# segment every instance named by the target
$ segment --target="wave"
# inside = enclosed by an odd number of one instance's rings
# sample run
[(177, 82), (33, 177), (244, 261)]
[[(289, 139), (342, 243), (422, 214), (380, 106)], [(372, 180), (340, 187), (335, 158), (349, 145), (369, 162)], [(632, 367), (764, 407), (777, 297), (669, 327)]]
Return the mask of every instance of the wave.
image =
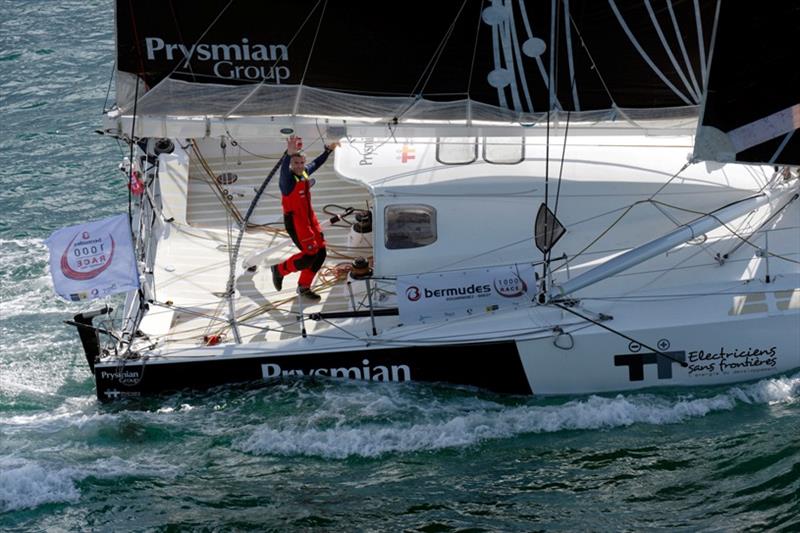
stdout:
[[(524, 405), (510, 406), (485, 400), (459, 400), (451, 403), (441, 402), (437, 405), (416, 405), (416, 409), (424, 408), (426, 420), (409, 423), (396, 423), (391, 421), (408, 417), (407, 402), (371, 398), (362, 393), (357, 401), (365, 402), (348, 416), (341, 414), (353, 410), (353, 400), (345, 398), (324, 401), (311, 416), (283, 418), (278, 425), (265, 424), (255, 428), (247, 437), (237, 440), (233, 445), (243, 451), (256, 454), (299, 455), (338, 459), (354, 456), (371, 458), (390, 453), (420, 452), (472, 446), (489, 440), (507, 438), (528, 433), (548, 433), (569, 430), (598, 430), (642, 424), (662, 425), (679, 423), (716, 412), (733, 410), (739, 403), (758, 404), (791, 403), (800, 399), (800, 374), (792, 377), (769, 379), (749, 385), (732, 387), (722, 393), (703, 398), (684, 396), (675, 398), (649, 394), (621, 394), (613, 397), (591, 396), (555, 405)], [(373, 418), (390, 421), (388, 425), (374, 422)], [(376, 396), (384, 394), (384, 390), (372, 392)]]
[(12, 456), (0, 458), (0, 513), (29, 508), (34, 508), (47, 503), (76, 503), (81, 495), (77, 483), (89, 478), (108, 479), (131, 477), (155, 477), (173, 479), (179, 474), (179, 468), (171, 464), (142, 457), (126, 459), (115, 456), (97, 460), (90, 464), (83, 464), (79, 467), (67, 466), (57, 466), (37, 461)]
[(75, 485), (76, 471), (72, 468), (56, 468), (44, 466), (37, 462), (10, 457), (0, 458), (0, 512), (6, 512), (18, 509), (35, 507), (47, 503), (77, 502), (80, 495)]

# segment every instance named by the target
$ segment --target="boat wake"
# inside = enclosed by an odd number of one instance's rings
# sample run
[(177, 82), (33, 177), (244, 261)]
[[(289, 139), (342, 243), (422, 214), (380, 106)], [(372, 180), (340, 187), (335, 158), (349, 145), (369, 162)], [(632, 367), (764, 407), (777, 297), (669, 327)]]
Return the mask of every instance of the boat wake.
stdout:
[(343, 396), (330, 395), (317, 405), (313, 413), (288, 417), (258, 426), (247, 436), (235, 442), (237, 449), (255, 454), (300, 455), (339, 459), (351, 457), (375, 457), (391, 453), (421, 452), (476, 445), (490, 440), (508, 438), (530, 433), (549, 433), (561, 431), (610, 429), (638, 424), (666, 425), (679, 423), (718, 412), (732, 410), (741, 404), (790, 404), (800, 400), (800, 374), (765, 380), (748, 385), (733, 387), (709, 397), (667, 396), (652, 394), (620, 394), (612, 397), (594, 396), (548, 405), (536, 400), (520, 405), (509, 405), (488, 400), (459, 398), (454, 401), (439, 400), (433, 405), (408, 397), (383, 397), (385, 390), (362, 390), (360, 394)]
[(175, 478), (177, 468), (164, 463), (147, 463), (142, 457), (127, 459), (113, 456), (97, 460), (91, 463), (78, 466), (64, 466), (12, 456), (0, 457), (0, 513), (22, 509), (32, 508), (49, 503), (75, 503), (80, 499), (81, 493), (77, 484), (89, 478), (102, 479), (157, 477)]
[(80, 494), (74, 483), (79, 474), (72, 468), (49, 468), (37, 462), (13, 457), (0, 458), (0, 513), (25, 508), (32, 508), (46, 503), (77, 502)]

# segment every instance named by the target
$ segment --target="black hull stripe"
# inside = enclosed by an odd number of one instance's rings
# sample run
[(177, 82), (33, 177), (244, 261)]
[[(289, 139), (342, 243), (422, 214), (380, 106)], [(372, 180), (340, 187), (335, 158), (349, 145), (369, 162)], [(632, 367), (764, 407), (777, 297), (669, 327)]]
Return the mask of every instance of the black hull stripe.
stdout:
[(292, 375), (308, 375), (337, 376), (378, 381), (407, 381), (438, 382), (474, 386), (496, 392), (514, 394), (531, 394), (531, 389), (520, 358), (516, 343), (511, 340), (497, 343), (487, 343), (356, 350), (347, 352), (303, 354), (276, 356), (179, 361), (147, 365), (136, 362), (126, 362), (124, 367), (99, 365), (95, 370), (98, 397), (102, 402), (128, 396), (138, 396), (166, 393), (183, 389), (204, 389), (219, 385)]

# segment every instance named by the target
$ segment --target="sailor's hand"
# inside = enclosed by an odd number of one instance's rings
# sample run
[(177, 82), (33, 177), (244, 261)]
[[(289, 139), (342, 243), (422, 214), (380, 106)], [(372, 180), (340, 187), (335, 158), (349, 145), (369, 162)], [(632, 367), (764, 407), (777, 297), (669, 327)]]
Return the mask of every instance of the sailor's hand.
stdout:
[(295, 135), (290, 135), (287, 140), (287, 153), (290, 155), (295, 155), (301, 150), (303, 145), (302, 138)]
[(339, 148), (340, 144), (337, 140), (326, 145), (326, 149), (329, 151), (332, 151), (335, 150), (338, 146)]

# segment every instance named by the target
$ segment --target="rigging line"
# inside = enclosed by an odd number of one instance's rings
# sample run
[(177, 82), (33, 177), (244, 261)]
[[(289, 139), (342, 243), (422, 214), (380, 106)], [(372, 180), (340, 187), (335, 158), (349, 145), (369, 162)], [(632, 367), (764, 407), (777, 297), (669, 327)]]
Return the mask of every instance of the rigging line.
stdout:
[(222, 190), (214, 172), (200, 152), (194, 139), (192, 143), (193, 150), (201, 166), (209, 179), (208, 179), (206, 183), (225, 209), (226, 213), (231, 212), (238, 222), (241, 222), (242, 218), (237, 208), (233, 202), (228, 200), (227, 197)]
[[(638, 301), (647, 302), (651, 301), (676, 300), (691, 299), (699, 297), (718, 296), (739, 296), (756, 294), (759, 295), (764, 293), (764, 290), (735, 290), (733, 286), (739, 286), (747, 282), (738, 281), (732, 285), (731, 293), (726, 289), (722, 291), (687, 293), (656, 294), (640, 296), (631, 295), (609, 296), (593, 296), (581, 297), (581, 301)], [(765, 291), (768, 292), (784, 292), (782, 291)], [(794, 292), (799, 289), (793, 289)]]
[(138, 61), (139, 63), (139, 75), (144, 76), (144, 67), (141, 50), (140, 43), (138, 35), (138, 30), (136, 22), (136, 18), (134, 15), (133, 4), (133, 0), (129, 0), (129, 10), (131, 14), (131, 18), (132, 28), (133, 29)]
[[(679, 171), (672, 176), (654, 193), (647, 199), (637, 201), (626, 207), (621, 215), (599, 235), (576, 254), (567, 260), (563, 265), (559, 266), (556, 270), (559, 270), (565, 268), (578, 258), (610, 231), (615, 226), (636, 206), (640, 204), (654, 202), (653, 198), (665, 188), (668, 184), (685, 170), (692, 162), (688, 162), (683, 165)], [(614, 210), (604, 214), (609, 214), (614, 212), (617, 210)]]
[[(549, 157), (550, 119), (551, 110), (548, 106), (547, 114), (546, 135), (545, 171), (545, 180), (544, 203), (547, 210), (549, 210)], [(548, 257), (547, 251), (543, 252), (542, 278), (546, 280), (547, 278), (548, 265), (547, 261)], [(551, 232), (548, 222), (549, 216), (544, 216), (544, 235), (549, 243)]]
[[(342, 332), (356, 340), (364, 340), (354, 333), (345, 329), (342, 327), (327, 319), (322, 318), (321, 321), (334, 328)], [(306, 317), (310, 319), (310, 316)]]
[[(408, 97), (413, 99), (394, 118), (395, 122), (401, 118), (413, 108), (422, 96), (424, 90), (433, 74), (437, 64), (452, 33), (463, 9), (468, 0), (464, 0), (455, 17), (451, 23), (427, 64), (420, 75)], [(418, 93), (416, 88), (422, 83)], [(425, 79), (423, 83), (423, 76)]]
[(132, 181), (134, 177), (134, 151), (135, 143), (134, 138), (138, 101), (138, 96), (140, 81), (139, 77), (137, 75), (134, 98), (133, 114), (131, 124), (131, 132), (129, 140), (129, 158), (128, 181), (127, 185), (128, 191), (128, 212), (129, 226), (132, 236), (134, 242), (136, 242), (136, 236), (133, 232), (132, 194)]
[(776, 150), (772, 157), (770, 158), (769, 163), (774, 164), (777, 159), (783, 151), (785, 147), (794, 134), (797, 130), (796, 129), (789, 132), (784, 138), (780, 145)]
[(647, 199), (652, 200), (657, 195), (664, 189), (678, 176), (692, 164), (691, 161), (688, 161), (674, 174), (657, 190)]
[[(567, 110), (567, 116), (561, 158), (558, 178), (556, 195), (553, 215), (554, 221), (557, 220), (558, 208), (559, 207), (560, 193), (562, 182), (563, 171), (565, 159), (565, 154), (569, 130), (571, 112)], [(550, 260), (552, 249), (549, 249), (547, 256), (548, 263)]]
[[(225, 209), (226, 215), (231, 214), (239, 224), (242, 220), (241, 213), (233, 200), (228, 198), (218, 181), (216, 174), (200, 151), (194, 140), (192, 140), (193, 150), (201, 166), (205, 172), (208, 179), (206, 182), (211, 190)], [(249, 226), (258, 226), (260, 225), (252, 224)], [(252, 190), (255, 191), (255, 186)]]
[(570, 13), (570, 21), (575, 30), (578, 35), (582, 47), (586, 53), (592, 66), (592, 70), (596, 73), (614, 109), (618, 107), (603, 77), (600, 73), (600, 71), (589, 50), (575, 21)]
[(226, 131), (234, 144), (241, 150), (251, 156), (261, 159), (272, 161), (279, 159), (278, 157), (263, 155), (255, 153), (247, 149), (229, 133), (226, 127)]
[(425, 87), (429, 81), (443, 52), (446, 45), (467, 2), (467, 0), (463, 0), (455, 16), (429, 61), (422, 73), (420, 77), (415, 84), (410, 95), (408, 96), (416, 96), (417, 92), (417, 88), (426, 72), (428, 73), (426, 78), (419, 90), (420, 96), (424, 91)]
[(701, 96), (702, 92), (698, 83), (694, 72), (694, 68), (689, 58), (673, 7), (672, 0), (667, 0), (667, 8), (670, 15), (677, 40), (679, 44), (684, 61), (696, 94)]
[(109, 80), (102, 113), (105, 114), (110, 110), (107, 108), (108, 101), (110, 94), (111, 87), (115, 72), (116, 62), (116, 58), (112, 63), (111, 74)]
[[(520, 1), (519, 5), (522, 19), (529, 39), (535, 38), (534, 37), (529, 18), (527, 14), (524, 1)], [(543, 84), (549, 91), (549, 81), (546, 69), (540, 55), (535, 58)]]
[[(754, 198), (755, 196), (732, 202), (713, 211), (708, 213), (704, 213), (686, 208), (683, 208), (652, 199), (651, 202), (656, 203), (678, 210), (702, 216), (708, 216), (719, 222), (721, 227), (723, 227), (734, 236), (755, 249), (761, 249), (761, 247), (757, 246), (746, 237), (741, 235), (727, 224), (723, 222), (713, 213), (732, 205)], [(787, 257), (764, 250), (768, 255), (793, 263), (800, 264), (800, 261), (792, 260)], [(781, 209), (786, 207), (800, 197), (800, 193), (795, 193), (792, 197)]]
[[(500, 24), (498, 23), (492, 25), (492, 49), (494, 70), (501, 70), (500, 47)], [(496, 88), (498, 95), (498, 103), (501, 108), (508, 108), (504, 87), (498, 86)], [(492, 0), (493, 5), (497, 0)]]
[[(676, 263), (672, 264), (667, 268), (662, 269), (659, 273), (660, 270), (640, 272), (643, 274), (649, 274), (659, 272), (656, 276), (638, 287), (633, 287), (623, 295), (644, 290), (648, 287), (656, 283), (665, 276), (669, 274), (673, 274), (678, 270), (695, 268), (693, 265), (683, 266), (698, 255), (705, 252), (713, 261), (713, 256), (709, 250), (709, 248), (717, 243), (708, 242), (698, 248), (699, 249), (693, 253), (689, 253), (689, 255)], [(636, 273), (631, 273), (632, 275), (636, 275)]]
[(468, 79), (467, 86), (468, 114), (468, 124), (471, 123), (471, 114), (472, 108), (471, 101), (471, 88), (476, 58), (481, 26), (482, 16), (482, 12), (479, 5), (479, 7), (477, 11), (478, 15), (472, 54)]
[(596, 325), (612, 333), (632, 342), (638, 343), (639, 345), (652, 351), (653, 352), (679, 364), (684, 368), (688, 367), (688, 363), (682, 361), (629, 336), (619, 331), (609, 327), (595, 320), (556, 302), (552, 302), (552, 304), (559, 308)]
[[(184, 41), (178, 20), (177, 16), (174, 9), (173, 0), (167, 0), (170, 10), (180, 42), (183, 43)], [(189, 63), (187, 59), (187, 66), (192, 77), (192, 82), (196, 81), (195, 75), (190, 63)]]
[(525, 100), (528, 106), (528, 111), (533, 113), (534, 109), (527, 81), (524, 66), (523, 59), (516, 30), (516, 23), (514, 19), (514, 11), (511, 3), (509, 3), (509, 24), (511, 32), (511, 40), (514, 46), (513, 51), (519, 73), (520, 80)]
[[(708, 67), (706, 60), (705, 49), (705, 43), (702, 26), (701, 13), (698, 0), (694, 0), (696, 28), (698, 41), (698, 48), (700, 55), (702, 77), (705, 81), (707, 79)], [(717, 15), (719, 11), (720, 3), (718, 0), (717, 7)], [(716, 15), (715, 18), (715, 22), (714, 26), (716, 27)], [(703, 85), (707, 87), (707, 83)]]
[[(703, 124), (704, 120), (706, 101), (708, 94), (707, 89), (709, 85), (709, 80), (708, 78), (709, 72), (706, 68), (704, 50), (704, 41), (699, 38), (698, 47), (701, 55), (702, 65), (701, 71), (703, 92), (701, 96), (700, 109), (698, 120), (698, 124)], [(716, 42), (721, 4), (721, 0), (717, 0), (711, 35), (710, 40), (708, 63), (713, 61), (714, 50)], [(695, 1), (695, 9), (696, 17), (699, 17), (699, 7)], [(698, 21), (698, 31), (700, 29)]]
[(570, 17), (569, 0), (563, 0), (564, 12), (564, 19), (565, 39), (567, 47), (568, 62), (571, 84), (571, 88), (573, 95), (573, 100), (574, 110), (578, 112), (580, 111), (580, 105), (578, 95), (575, 73), (573, 52), (572, 47), (571, 26), (569, 22)]
[[(228, 250), (232, 250), (233, 228), (231, 213), (227, 210), (225, 211), (226, 239), (226, 243)], [(227, 155), (227, 144), (223, 135), (220, 142), (223, 160), (223, 168), (225, 172), (229, 172), (229, 169)], [(227, 292), (227, 298), (232, 302), (228, 305), (231, 313), (230, 319), (235, 321), (235, 317), (233, 316), (234, 308), (232, 301), (235, 296), (235, 290)], [(229, 271), (233, 271), (235, 268), (235, 263), (232, 254), (228, 253), (229, 267)], [(222, 310), (220, 305), (217, 311), (217, 313), (221, 314)], [(223, 303), (221, 299), (220, 304)]]
[[(511, 28), (512, 22), (509, 14), (500, 24), (501, 32), (500, 37), (500, 41), (507, 72), (511, 75), (508, 85), (512, 100), (514, 111), (523, 112), (522, 105), (519, 96), (517, 77), (514, 70), (513, 52), (511, 46)], [(505, 4), (510, 7), (510, 0)]]
[(550, 19), (551, 19), (550, 32), (549, 68), (549, 96), (548, 105), (550, 110), (554, 109), (556, 74), (555, 70), (557, 64), (556, 60), (557, 54), (557, 37), (556, 33), (558, 8), (557, 7), (557, 0), (551, 0)]
[[(266, 75), (246, 96), (229, 111), (223, 115), (223, 119), (228, 118), (256, 93), (267, 81)], [(302, 31), (304, 27), (318, 7), (322, 0), (317, 0), (314, 6), (310, 9), (308, 14), (289, 41), (286, 46), (287, 51)], [(279, 55), (272, 64), (269, 70), (273, 70), (277, 65), (281, 58)]]
[(293, 116), (297, 114), (304, 85), (304, 82), (307, 72), (315, 47), (319, 32), (323, 22), (328, 0), (325, 0), (320, 15), (319, 20), (311, 45), (297, 91), (292, 113)]
[[(227, 4), (223, 7), (214, 19), (194, 42), (191, 49), (194, 49), (197, 45), (217, 22), (229, 7), (233, 4), (234, 0), (229, 0)], [(190, 57), (184, 56), (184, 60), (178, 60), (174, 68), (165, 76), (165, 79), (171, 77), (180, 67), (182, 61), (188, 66), (191, 73), (191, 68), (189, 64)], [(192, 72), (193, 78), (195, 74)]]
[(626, 207), (622, 214), (611, 224), (605, 229), (594, 239), (576, 254), (571, 257), (563, 264), (555, 270), (559, 270), (565, 268), (577, 259), (590, 248), (595, 244), (615, 226), (637, 205), (649, 202), (646, 200), (640, 200)]
[(693, 105), (692, 101), (687, 98), (682, 92), (677, 89), (652, 60), (635, 37), (619, 11), (614, 0), (608, 0), (610, 6), (623, 30), (626, 34), (631, 42), (648, 65), (659, 78), (682, 100), (688, 105)]
[[(231, 266), (226, 291), (231, 296), (235, 291), (235, 266), (239, 250), (247, 225), (247, 223), (264, 191), (287, 156), (285, 151), (281, 158), (275, 165), (263, 182), (252, 201), (241, 223), (236, 243), (231, 253)], [(236, 321), (236, 316), (234, 306), (234, 298), (229, 296), (231, 321), (231, 328), (237, 343), (241, 343)]]
[(682, 69), (679, 65), (667, 41), (660, 25), (653, 10), (650, 0), (645, 0), (644, 3), (657, 34), (670, 61), (676, 72), (682, 81), (688, 93), (693, 99), (695, 103), (699, 103), (700, 97), (699, 92), (694, 92), (693, 88), (689, 83)]

